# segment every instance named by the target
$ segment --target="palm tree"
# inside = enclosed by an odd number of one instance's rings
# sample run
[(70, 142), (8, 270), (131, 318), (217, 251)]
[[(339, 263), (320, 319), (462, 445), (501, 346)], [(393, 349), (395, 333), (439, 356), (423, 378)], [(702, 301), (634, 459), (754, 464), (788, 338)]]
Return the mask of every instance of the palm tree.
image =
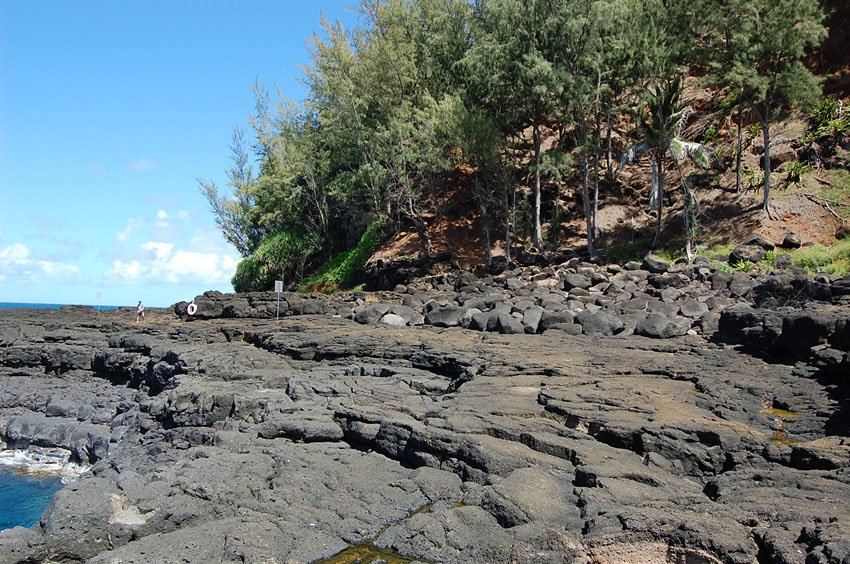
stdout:
[(681, 102), (682, 82), (680, 78), (668, 80), (659, 87), (650, 90), (651, 95), (647, 103), (647, 111), (641, 111), (639, 118), (639, 129), (643, 132), (644, 138), (627, 149), (620, 158), (620, 168), (635, 161), (647, 153), (651, 158), (651, 180), (650, 207), (657, 211), (656, 232), (650, 248), (657, 248), (661, 229), (665, 173), (665, 158), (669, 154), (679, 174), (684, 197), (684, 219), (687, 237), (686, 250), (689, 261), (693, 258), (693, 247), (698, 211), (698, 204), (695, 194), (686, 184), (681, 165), (684, 159), (689, 158), (702, 168), (708, 168), (711, 149), (703, 144), (684, 141), (679, 137), (691, 111), (691, 107)]

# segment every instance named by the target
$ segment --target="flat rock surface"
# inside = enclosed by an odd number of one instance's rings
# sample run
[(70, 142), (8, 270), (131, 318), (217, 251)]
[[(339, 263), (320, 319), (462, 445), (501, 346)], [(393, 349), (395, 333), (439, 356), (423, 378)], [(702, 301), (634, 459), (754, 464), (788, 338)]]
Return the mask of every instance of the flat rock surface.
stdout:
[(26, 444), (66, 448), (92, 469), (61, 490), (35, 528), (0, 531), (0, 563), (47, 562), (293, 562), (354, 561), (363, 550), (389, 562), (849, 562), (850, 550), (850, 440), (846, 436), (847, 382), (809, 363), (772, 363), (692, 334), (660, 340), (627, 334), (607, 336), (613, 320), (602, 315), (584, 319), (591, 335), (549, 330), (542, 334), (470, 331), (455, 325), (455, 310), (434, 306), (443, 327), (364, 324), (327, 313), (271, 319), (180, 320), (170, 313), (152, 311), (144, 324), (121, 312), (0, 310), (0, 438), (11, 446)]

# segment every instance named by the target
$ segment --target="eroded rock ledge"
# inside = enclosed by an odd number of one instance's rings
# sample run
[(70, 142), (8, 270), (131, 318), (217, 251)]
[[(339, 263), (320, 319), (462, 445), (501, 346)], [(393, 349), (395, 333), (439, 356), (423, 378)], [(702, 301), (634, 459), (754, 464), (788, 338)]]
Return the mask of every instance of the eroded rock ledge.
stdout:
[[(0, 432), (6, 438), (71, 449), (93, 469), (60, 492), (36, 528), (0, 532), (0, 562), (315, 562), (362, 544), (386, 550), (404, 562), (842, 562), (850, 559), (850, 442), (847, 429), (846, 310), (835, 295), (806, 309), (760, 308), (753, 293), (765, 282), (750, 277), (748, 297), (733, 295), (728, 284), (692, 271), (673, 301), (639, 284), (618, 302), (618, 275), (643, 269), (607, 273), (607, 283), (578, 263), (562, 276), (526, 268), (498, 282), (456, 274), (393, 292), (336, 297), (285, 295), (287, 314), (274, 321), (274, 294), (234, 296), (208, 294), (195, 300), (201, 313), (220, 306), (220, 318), (185, 321), (161, 312), (138, 325), (119, 313), (17, 310), (0, 311)], [(459, 326), (396, 326), (381, 321), (390, 309), (366, 325), (354, 319), (376, 303), (424, 317), (451, 307), (463, 309), (474, 299), (498, 319), (495, 330), (472, 331)], [(595, 330), (602, 315), (629, 320), (617, 308), (636, 299), (670, 306), (664, 318), (688, 317), (690, 333), (661, 340), (635, 336), (624, 320), (621, 330)], [(525, 333), (530, 308), (575, 314), (566, 331), (553, 325)], [(565, 289), (567, 273), (588, 277), (587, 294)], [(800, 329), (799, 313), (823, 320), (821, 333)], [(699, 317), (682, 315), (687, 298), (708, 307)], [(522, 323), (523, 331), (500, 331), (509, 318)], [(806, 347), (790, 337), (792, 330), (807, 335)], [(726, 304), (724, 309), (707, 304), (712, 297)], [(758, 350), (740, 351), (738, 340)]]

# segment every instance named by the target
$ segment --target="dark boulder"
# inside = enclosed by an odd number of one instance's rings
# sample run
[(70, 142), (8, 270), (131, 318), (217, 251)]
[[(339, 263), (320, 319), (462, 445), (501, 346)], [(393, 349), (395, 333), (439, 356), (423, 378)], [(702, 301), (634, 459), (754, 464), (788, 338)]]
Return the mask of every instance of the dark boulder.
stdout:
[(435, 309), (425, 314), (425, 323), (438, 327), (452, 327), (460, 325), (462, 316), (467, 309), (456, 306), (448, 305), (443, 307)]
[(590, 288), (592, 284), (591, 280), (587, 277), (581, 274), (573, 273), (567, 273), (564, 277), (564, 289), (569, 291), (575, 288), (586, 289)]
[(546, 311), (542, 316), (537, 329), (541, 332), (547, 330), (553, 325), (562, 323), (573, 324), (575, 316), (572, 312), (564, 310), (560, 311)]
[(668, 272), (663, 274), (653, 274), (648, 279), (649, 284), (655, 288), (662, 290), (666, 288), (682, 288), (688, 285), (689, 279), (684, 274)]
[(642, 264), (642, 269), (654, 274), (662, 274), (667, 272), (670, 268), (670, 264), (666, 261), (652, 254), (649, 254), (644, 257)]
[(766, 251), (770, 250), (774, 250), (775, 244), (763, 236), (759, 234), (754, 233), (747, 236), (741, 243), (741, 245), (754, 246), (760, 247)]
[(360, 324), (366, 324), (370, 325), (378, 323), (382, 317), (390, 311), (391, 307), (390, 305), (383, 303), (369, 303), (354, 309), (353, 319)]
[(814, 346), (826, 343), (830, 336), (835, 330), (836, 320), (833, 316), (808, 312), (800, 312), (784, 317), (782, 325), (781, 334), (774, 344), (778, 352), (783, 352), (794, 357), (803, 358), (809, 356), (810, 350)]
[(737, 246), (731, 251), (728, 260), (728, 264), (733, 265), (744, 262), (757, 263), (764, 259), (766, 253), (765, 249), (757, 245), (749, 245), (743, 244)]
[(791, 233), (787, 233), (784, 238), (780, 245), (781, 248), (786, 249), (796, 249), (802, 247), (802, 239), (798, 235)]
[(644, 318), (638, 321), (634, 332), (639, 335), (654, 338), (671, 338), (685, 335), (692, 325), (691, 320), (683, 317), (676, 317), (670, 318), (658, 313), (651, 313)]
[(592, 312), (586, 310), (579, 313), (574, 320), (582, 326), (584, 334), (591, 335), (599, 335), (608, 336), (613, 335), (621, 331), (625, 327), (621, 319), (603, 310)]

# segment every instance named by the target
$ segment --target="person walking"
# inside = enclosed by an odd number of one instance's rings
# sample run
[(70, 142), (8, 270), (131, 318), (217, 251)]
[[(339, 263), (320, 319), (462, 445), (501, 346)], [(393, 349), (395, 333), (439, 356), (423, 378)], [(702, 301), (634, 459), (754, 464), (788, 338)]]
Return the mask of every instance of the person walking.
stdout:
[(145, 310), (143, 302), (141, 300), (138, 302), (137, 309), (136, 322), (143, 321), (145, 316), (144, 311)]

